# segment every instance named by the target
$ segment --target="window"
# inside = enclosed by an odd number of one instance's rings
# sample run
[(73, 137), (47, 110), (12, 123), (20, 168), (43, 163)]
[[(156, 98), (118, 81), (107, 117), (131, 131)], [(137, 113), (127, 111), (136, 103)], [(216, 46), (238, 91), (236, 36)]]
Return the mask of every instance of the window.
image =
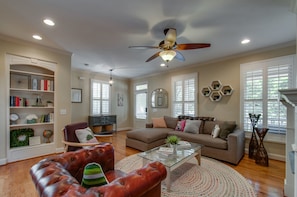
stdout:
[(258, 124), (259, 127), (265, 127), (269, 128), (269, 132), (273, 133), (286, 134), (287, 118), (286, 108), (279, 100), (279, 89), (284, 89), (293, 88), (295, 85), (295, 75), (294, 56), (286, 56), (284, 57), (276, 58), (262, 61), (244, 64), (241, 65), (241, 114), (243, 114), (241, 119), (245, 131), (252, 131), (252, 126), (249, 119), (248, 113), (261, 114)]
[(105, 82), (97, 80), (91, 80), (91, 111), (92, 115), (105, 114), (109, 114), (110, 112), (110, 84), (107, 82)]
[(196, 113), (196, 104), (197, 100), (196, 96), (197, 82), (197, 73), (192, 74), (173, 77), (172, 80), (172, 90), (173, 94), (172, 103), (172, 114), (175, 118), (176, 117), (180, 115), (185, 115), (194, 116)]
[(148, 87), (147, 83), (143, 83), (141, 84), (136, 84), (135, 87), (135, 110), (136, 118), (139, 119), (146, 119), (147, 117), (147, 91)]

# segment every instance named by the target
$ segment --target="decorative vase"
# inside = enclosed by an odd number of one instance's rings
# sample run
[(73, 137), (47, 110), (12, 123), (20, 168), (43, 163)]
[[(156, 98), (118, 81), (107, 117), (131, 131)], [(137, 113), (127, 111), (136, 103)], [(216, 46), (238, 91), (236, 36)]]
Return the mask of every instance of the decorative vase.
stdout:
[(261, 115), (262, 114), (253, 114), (249, 113), (249, 116), (252, 126), (253, 129), (252, 134), (249, 145), (249, 158), (255, 159), (256, 154), (259, 144), (258, 146), (258, 141), (256, 135), (256, 126), (259, 119)]
[(46, 143), (50, 143), (51, 142), (50, 139), (53, 135), (53, 131), (51, 130), (44, 130), (43, 133), (43, 137), (47, 138), (46, 139)]
[(173, 148), (173, 154), (177, 154), (177, 144), (170, 144), (170, 147)]

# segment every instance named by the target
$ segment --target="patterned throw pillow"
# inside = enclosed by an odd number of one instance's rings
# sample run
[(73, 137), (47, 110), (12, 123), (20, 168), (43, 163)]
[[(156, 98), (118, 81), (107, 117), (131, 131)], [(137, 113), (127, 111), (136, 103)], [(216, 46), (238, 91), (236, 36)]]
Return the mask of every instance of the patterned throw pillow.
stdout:
[[(94, 136), (93, 132), (92, 131), (88, 126), (87, 128), (83, 129), (79, 129), (75, 130), (75, 133), (80, 143), (98, 143), (98, 141)], [(87, 148), (89, 147), (85, 147), (83, 148)]]
[(180, 131), (183, 132), (184, 130), (185, 125), (186, 121), (187, 120), (180, 120), (182, 121), (178, 121), (175, 129), (176, 131)]
[(88, 188), (108, 184), (108, 181), (104, 173), (100, 164), (93, 162), (94, 163), (90, 163), (85, 166), (83, 174), (83, 178), (81, 184), (83, 187)]

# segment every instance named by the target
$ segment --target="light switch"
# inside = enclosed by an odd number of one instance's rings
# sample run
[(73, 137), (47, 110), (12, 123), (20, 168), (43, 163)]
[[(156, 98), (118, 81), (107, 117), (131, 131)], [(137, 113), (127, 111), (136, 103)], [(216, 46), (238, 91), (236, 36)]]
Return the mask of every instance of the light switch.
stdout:
[(62, 115), (66, 115), (67, 113), (66, 109), (60, 109), (60, 114)]

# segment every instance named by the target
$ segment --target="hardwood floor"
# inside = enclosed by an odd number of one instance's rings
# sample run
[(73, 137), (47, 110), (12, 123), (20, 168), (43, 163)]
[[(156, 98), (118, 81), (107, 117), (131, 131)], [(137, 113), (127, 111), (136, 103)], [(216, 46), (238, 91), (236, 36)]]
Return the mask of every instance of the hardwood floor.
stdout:
[[(236, 166), (226, 163), (226, 164), (234, 169), (245, 177), (251, 184), (254, 188), (256, 192), (258, 197), (278, 197), (283, 196), (283, 185), (285, 174), (285, 163), (280, 161), (270, 160), (269, 163), (269, 167), (260, 166), (255, 164), (254, 160), (250, 159), (245, 155), (241, 162)], [(37, 194), (29, 173), (29, 168), (40, 160), (46, 157), (46, 156), (31, 159), (8, 164), (0, 167), (0, 197), (37, 197)], [(116, 162), (130, 155), (138, 153), (139, 151), (125, 146), (126, 131), (121, 131), (114, 136), (112, 140), (115, 150), (115, 158)]]

